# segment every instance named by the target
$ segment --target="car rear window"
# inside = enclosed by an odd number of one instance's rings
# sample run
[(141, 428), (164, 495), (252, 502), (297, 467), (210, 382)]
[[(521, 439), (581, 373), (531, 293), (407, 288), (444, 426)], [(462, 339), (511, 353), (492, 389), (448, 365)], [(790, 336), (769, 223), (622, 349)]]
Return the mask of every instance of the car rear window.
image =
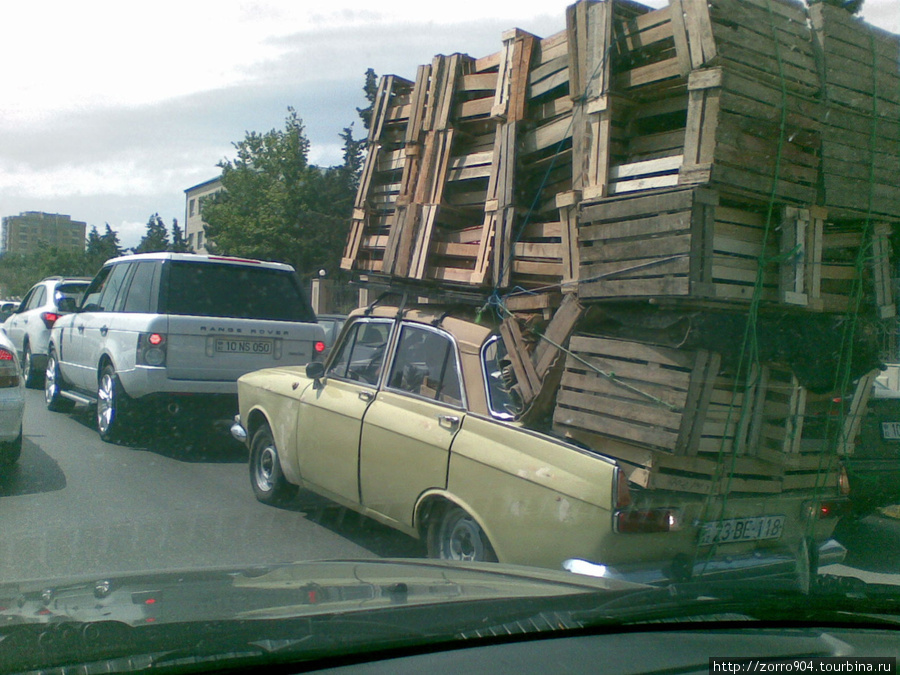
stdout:
[(166, 310), (169, 314), (211, 317), (225, 317), (283, 321), (316, 321), (315, 316), (294, 274), (290, 272), (263, 267), (212, 263), (194, 263), (174, 261), (169, 265), (166, 302)]

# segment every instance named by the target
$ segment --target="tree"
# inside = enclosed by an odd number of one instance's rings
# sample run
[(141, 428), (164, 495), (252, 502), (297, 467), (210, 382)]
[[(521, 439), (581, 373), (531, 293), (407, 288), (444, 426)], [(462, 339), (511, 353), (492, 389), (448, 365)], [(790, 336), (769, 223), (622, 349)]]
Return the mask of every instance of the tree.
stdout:
[(96, 227), (92, 227), (88, 235), (87, 244), (85, 253), (86, 261), (86, 273), (91, 274), (96, 273), (106, 260), (122, 255), (123, 251), (120, 245), (118, 235), (107, 222), (105, 233), (101, 236)]
[(357, 108), (357, 112), (363, 123), (365, 129), (369, 131), (378, 87), (378, 79), (374, 69), (370, 68), (366, 71), (363, 89), (366, 98), (370, 105), (365, 108)]
[(308, 164), (309, 143), (302, 120), (294, 109), (289, 107), (283, 130), (273, 129), (266, 133), (248, 132), (243, 141), (234, 144), (236, 159), (221, 161), (223, 190), (205, 201), (202, 209), (210, 249), (215, 252), (291, 263), (302, 276), (310, 276), (322, 267), (334, 269), (338, 266), (354, 196), (349, 179), (349, 167), (319, 168)]
[(143, 253), (163, 251), (169, 250), (169, 236), (168, 231), (162, 219), (157, 212), (149, 217), (147, 225), (146, 233), (138, 245), (134, 249), (134, 253)]
[(174, 252), (186, 252), (190, 251), (190, 247), (185, 237), (181, 228), (178, 223), (177, 219), (173, 219), (171, 235), (172, 239), (170, 250)]

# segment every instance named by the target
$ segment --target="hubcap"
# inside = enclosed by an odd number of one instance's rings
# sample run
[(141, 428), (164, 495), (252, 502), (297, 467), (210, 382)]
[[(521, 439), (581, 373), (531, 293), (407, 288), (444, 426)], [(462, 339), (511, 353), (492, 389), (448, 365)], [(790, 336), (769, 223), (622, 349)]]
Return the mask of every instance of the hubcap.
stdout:
[(58, 387), (56, 367), (56, 363), (55, 358), (50, 357), (48, 361), (45, 377), (45, 400), (48, 404), (53, 402), (58, 393)]
[(465, 514), (459, 513), (451, 516), (445, 524), (445, 543), (444, 550), (447, 559), (461, 561), (481, 561), (485, 559), (485, 550), (480, 528), (477, 523)]
[(264, 492), (268, 492), (272, 490), (274, 486), (274, 482), (273, 478), (277, 459), (277, 454), (275, 448), (271, 445), (267, 445), (260, 453), (256, 466), (255, 477), (258, 488)]
[(108, 373), (104, 373), (101, 378), (98, 389), (97, 412), (98, 428), (101, 433), (106, 433), (109, 429), (113, 422), (115, 417), (115, 403), (114, 399), (115, 395), (113, 377)]

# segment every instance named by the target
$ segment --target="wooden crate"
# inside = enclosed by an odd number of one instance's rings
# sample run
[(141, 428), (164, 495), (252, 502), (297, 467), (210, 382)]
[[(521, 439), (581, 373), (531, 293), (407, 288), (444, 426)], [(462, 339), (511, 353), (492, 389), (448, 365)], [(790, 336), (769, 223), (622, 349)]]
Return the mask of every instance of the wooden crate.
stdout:
[[(586, 300), (663, 298), (745, 304), (752, 299), (756, 290), (761, 255), (776, 260), (778, 248), (775, 233), (778, 223), (766, 224), (767, 213), (757, 208), (741, 208), (721, 199), (716, 192), (701, 188), (690, 188), (608, 199), (583, 206), (579, 231), (579, 295)], [(777, 263), (764, 266), (761, 273), (760, 290), (762, 300), (768, 303), (778, 303), (779, 268)]]
[(654, 448), (677, 454), (696, 454), (703, 432), (703, 424), (719, 363), (719, 355), (702, 350), (679, 350), (638, 342), (577, 335), (571, 338), (565, 371), (557, 397), (553, 425), (562, 430), (573, 428), (596, 433), (643, 447)]

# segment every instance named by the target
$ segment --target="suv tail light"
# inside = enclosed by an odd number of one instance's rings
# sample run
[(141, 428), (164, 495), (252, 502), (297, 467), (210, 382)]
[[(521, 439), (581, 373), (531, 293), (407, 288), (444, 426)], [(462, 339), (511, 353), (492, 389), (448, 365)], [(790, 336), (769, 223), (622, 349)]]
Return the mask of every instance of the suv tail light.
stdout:
[(20, 373), (14, 355), (8, 350), (0, 348), (0, 388), (9, 388), (19, 386), (20, 382)]
[(166, 347), (167, 341), (165, 335), (160, 333), (143, 333), (139, 335), (138, 340), (136, 360), (137, 364), (155, 367), (162, 367), (166, 365)]
[(58, 313), (50, 312), (41, 312), (40, 317), (47, 329), (51, 329), (60, 316)]
[(325, 342), (321, 341), (316, 341), (314, 344), (314, 350), (316, 354), (320, 354), (324, 352), (326, 348)]

